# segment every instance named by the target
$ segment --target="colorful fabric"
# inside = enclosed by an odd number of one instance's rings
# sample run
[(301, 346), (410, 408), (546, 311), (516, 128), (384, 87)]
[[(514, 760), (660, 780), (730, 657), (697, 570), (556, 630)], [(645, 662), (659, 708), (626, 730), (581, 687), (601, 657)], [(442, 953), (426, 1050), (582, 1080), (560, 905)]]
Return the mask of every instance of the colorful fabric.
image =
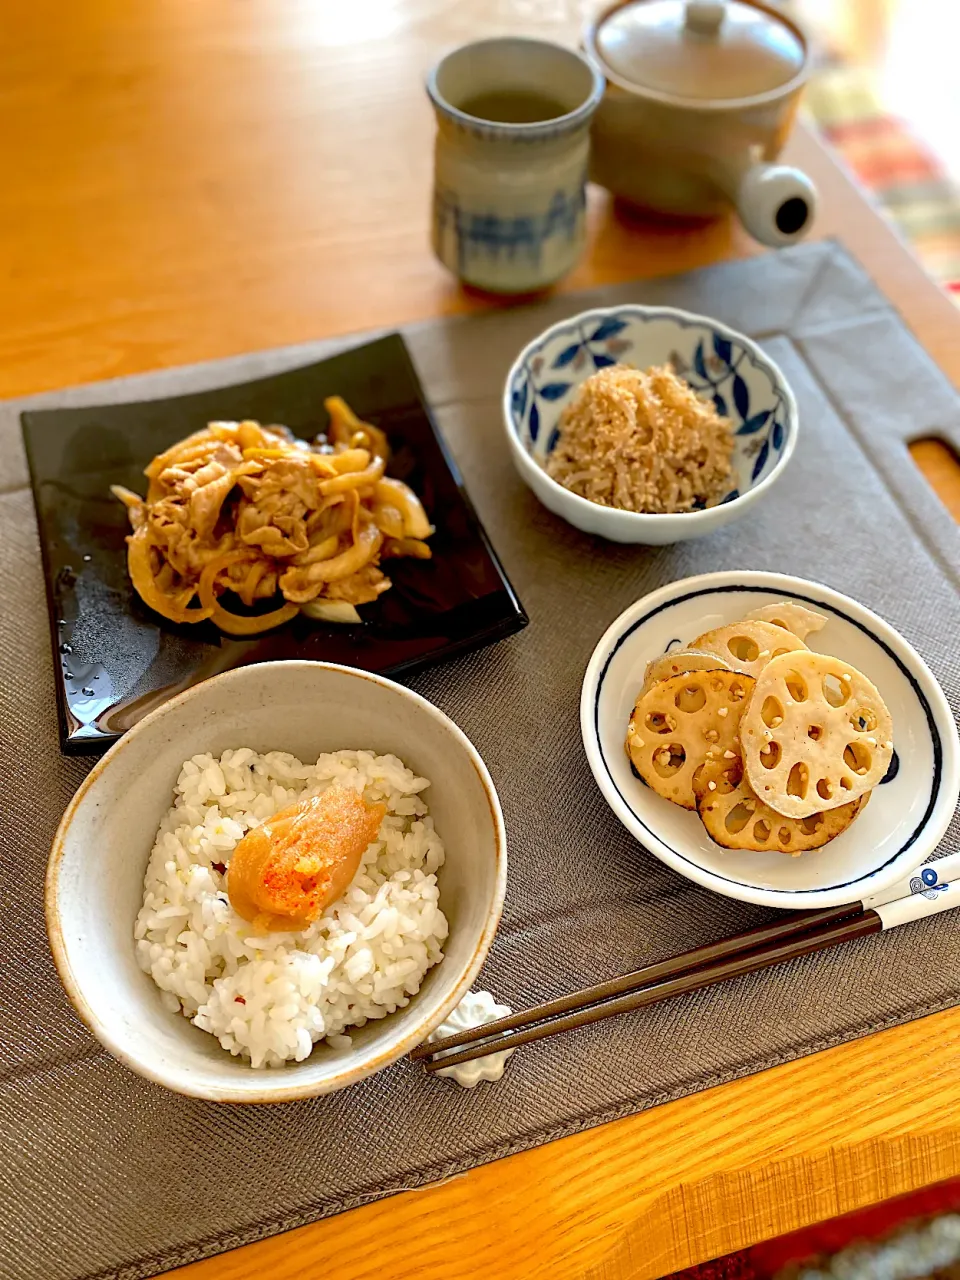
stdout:
[(806, 96), (807, 109), (826, 138), (838, 150), (864, 186), (874, 193), (878, 202), (913, 247), (931, 275), (950, 291), (960, 305), (960, 191), (932, 152), (903, 121), (884, 112), (870, 72), (860, 68), (823, 68), (813, 79)]

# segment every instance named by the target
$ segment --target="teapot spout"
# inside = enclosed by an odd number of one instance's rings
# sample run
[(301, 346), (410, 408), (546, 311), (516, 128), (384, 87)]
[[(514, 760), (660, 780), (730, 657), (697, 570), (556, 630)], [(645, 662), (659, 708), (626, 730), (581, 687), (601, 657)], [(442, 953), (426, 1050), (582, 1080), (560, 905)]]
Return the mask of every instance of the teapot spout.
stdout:
[(772, 247), (781, 247), (798, 241), (809, 231), (815, 215), (817, 198), (814, 184), (802, 171), (786, 165), (758, 163), (741, 172), (729, 192), (736, 206), (740, 218), (748, 232), (762, 244)]

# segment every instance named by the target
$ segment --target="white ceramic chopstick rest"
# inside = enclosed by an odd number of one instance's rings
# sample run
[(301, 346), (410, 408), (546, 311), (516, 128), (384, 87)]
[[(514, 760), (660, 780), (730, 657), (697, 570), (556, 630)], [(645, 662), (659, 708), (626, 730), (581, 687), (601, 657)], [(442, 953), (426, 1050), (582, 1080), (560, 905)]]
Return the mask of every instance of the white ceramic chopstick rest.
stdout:
[[(458, 1005), (427, 1039), (426, 1043), (438, 1041), (465, 1029), (486, 1024), (507, 1016), (513, 1011), (510, 1007), (497, 1003), (490, 992), (482, 991), (469, 991)], [(516, 1050), (508, 1050), (437, 1071), (437, 1075), (452, 1078), (463, 1087), (472, 1088), (482, 1081), (495, 1082), (502, 1078), (507, 1060)]]

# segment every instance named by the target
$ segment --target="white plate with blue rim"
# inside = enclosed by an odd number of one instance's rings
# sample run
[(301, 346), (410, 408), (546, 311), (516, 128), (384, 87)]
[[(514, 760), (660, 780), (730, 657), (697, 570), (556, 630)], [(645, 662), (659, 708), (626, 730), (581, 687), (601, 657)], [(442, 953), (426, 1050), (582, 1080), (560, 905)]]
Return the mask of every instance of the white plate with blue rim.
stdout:
[[(524, 346), (507, 375), (503, 399), (504, 422), (511, 455), (520, 475), (547, 508), (579, 529), (619, 542), (659, 546), (706, 534), (743, 516), (782, 476), (796, 446), (799, 423), (796, 402), (788, 382), (775, 362), (752, 340), (714, 319), (673, 308), (630, 304), (587, 311), (554, 325)], [(599, 505), (571, 492), (549, 476), (543, 466), (559, 439), (560, 417), (577, 396), (582, 383), (594, 372), (622, 362), (640, 369), (668, 365), (732, 424), (734, 442), (730, 488), (719, 504), (691, 511), (667, 514), (641, 513)]]
[[(657, 590), (628, 608), (606, 631), (590, 659), (583, 682), (580, 711), (583, 740), (590, 767), (612, 811), (644, 847), (682, 875), (725, 896), (774, 907), (804, 909), (853, 903), (909, 875), (935, 852), (955, 812), (960, 791), (960, 744), (952, 711), (932, 673), (909, 643), (877, 615), (835, 590), (807, 580), (768, 572), (728, 571), (684, 579)], [(783, 600), (799, 602), (827, 617), (825, 628), (807, 638), (808, 647), (843, 658), (865, 674), (877, 686), (893, 716), (894, 755), (889, 770), (854, 823), (825, 847), (793, 857), (775, 850), (759, 852), (726, 850), (711, 841), (697, 815), (662, 799), (635, 775), (624, 748), (627, 724), (650, 659), (688, 644), (705, 630), (737, 621), (754, 608)]]

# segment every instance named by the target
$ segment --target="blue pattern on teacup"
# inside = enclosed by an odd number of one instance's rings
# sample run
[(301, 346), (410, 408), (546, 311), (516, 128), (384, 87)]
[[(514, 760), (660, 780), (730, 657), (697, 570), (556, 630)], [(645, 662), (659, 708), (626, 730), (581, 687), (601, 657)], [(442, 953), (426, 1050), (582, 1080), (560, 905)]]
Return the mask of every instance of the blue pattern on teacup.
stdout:
[(702, 397), (712, 400), (718, 412), (731, 420), (734, 432), (734, 471), (738, 482), (722, 500), (728, 503), (767, 477), (778, 464), (789, 438), (788, 400), (773, 370), (725, 329), (702, 320), (689, 319), (666, 310), (626, 308), (584, 313), (576, 322), (554, 329), (530, 347), (526, 361), (515, 373), (510, 388), (511, 421), (519, 440), (530, 455), (542, 463), (557, 445), (560, 415), (586, 377), (620, 361), (643, 368), (668, 362)]
[(450, 229), (454, 234), (457, 248), (458, 268), (461, 272), (467, 269), (470, 258), (477, 255), (510, 260), (521, 257), (539, 264), (545, 246), (553, 239), (567, 243), (573, 242), (580, 236), (585, 215), (585, 174), (583, 180), (569, 192), (556, 190), (540, 215), (501, 216), (490, 212), (465, 209), (452, 191), (437, 187), (434, 194), (434, 220), (437, 234), (441, 236)]

